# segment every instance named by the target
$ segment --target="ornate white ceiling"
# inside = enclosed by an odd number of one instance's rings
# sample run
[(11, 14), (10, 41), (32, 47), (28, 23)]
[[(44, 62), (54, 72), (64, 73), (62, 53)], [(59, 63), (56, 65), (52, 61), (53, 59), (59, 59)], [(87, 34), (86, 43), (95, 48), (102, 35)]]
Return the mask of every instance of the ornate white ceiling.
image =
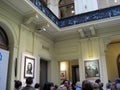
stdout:
[[(68, 26), (69, 27), (60, 28), (56, 25), (46, 16), (36, 7), (31, 3), (28, 3), (31, 1), (27, 0), (1, 0), (4, 2), (9, 5), (22, 15), (23, 15), (25, 19), (24, 18), (25, 22), (24, 23), (26, 24), (33, 23), (37, 26), (36, 27), (43, 25), (44, 26), (43, 24), (49, 24), (49, 27), (45, 27), (46, 29), (46, 31), (50, 36), (55, 37), (62, 37), (68, 35), (78, 35), (78, 34), (82, 35), (79, 30), (79, 29), (83, 30), (84, 37), (85, 35), (87, 30), (84, 29), (89, 28), (88, 31), (91, 33), (89, 34), (93, 34), (93, 31), (90, 31), (91, 25), (94, 29), (94, 31), (96, 35), (95, 35), (96, 37), (97, 33), (109, 32), (107, 31), (110, 30), (106, 28), (110, 28), (116, 26), (118, 27), (120, 24), (120, 18), (119, 16), (111, 18), (104, 19), (100, 20), (94, 21), (89, 22), (76, 25)], [(103, 30), (105, 31), (102, 31)]]

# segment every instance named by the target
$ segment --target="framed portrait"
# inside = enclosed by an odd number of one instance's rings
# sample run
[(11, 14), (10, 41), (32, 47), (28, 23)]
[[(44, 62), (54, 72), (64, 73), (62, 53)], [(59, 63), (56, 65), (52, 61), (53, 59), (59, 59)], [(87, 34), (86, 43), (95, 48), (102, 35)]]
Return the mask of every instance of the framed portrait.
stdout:
[(24, 69), (24, 78), (30, 77), (34, 78), (35, 64), (35, 58), (32, 58), (25, 56)]
[(98, 79), (100, 76), (99, 64), (99, 60), (86, 60), (88, 61), (84, 61), (85, 71), (85, 77), (89, 79)]
[(60, 71), (60, 76), (61, 80), (64, 80), (66, 77), (66, 72), (64, 71)]

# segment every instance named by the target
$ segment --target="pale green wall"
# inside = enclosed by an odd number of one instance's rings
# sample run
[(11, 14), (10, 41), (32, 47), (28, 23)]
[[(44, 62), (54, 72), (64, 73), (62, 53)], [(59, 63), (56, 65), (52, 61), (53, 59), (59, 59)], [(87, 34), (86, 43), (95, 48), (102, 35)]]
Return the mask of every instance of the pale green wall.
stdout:
[(81, 53), (80, 55), (81, 50), (80, 46), (80, 42), (78, 38), (74, 39), (72, 39), (64, 40), (56, 42), (55, 43), (55, 59), (58, 60), (69, 60), (70, 59), (71, 60), (76, 58), (81, 57)]
[[(10, 55), (8, 73), (8, 87), (7, 85), (8, 90), (14, 90), (14, 81), (15, 79), (19, 79), (20, 81), (21, 75), (21, 68), (23, 65), (21, 67), (22, 56), (22, 54), (26, 54), (31, 55), (37, 58), (36, 61), (37, 59), (37, 70), (35, 71), (39, 71), (40, 67), (39, 65), (41, 57), (49, 61), (54, 60), (53, 57), (53, 47), (54, 42), (48, 38), (42, 35), (35, 33), (33, 29), (34, 27), (25, 26), (23, 20), (24, 17), (19, 13), (18, 13), (13, 9), (1, 1), (0, 2), (0, 25), (5, 31), (7, 33), (10, 45), (9, 44), (10, 51)], [(17, 76), (16, 78), (14, 74), (15, 64), (15, 59), (16, 57), (18, 61), (17, 64)], [(50, 67), (49, 69), (51, 70), (51, 67), (53, 71), (57, 71), (57, 68), (53, 68), (52, 65), (58, 63), (53, 61), (49, 63)], [(49, 79), (47, 80), (52, 81), (51, 78), (51, 77), (55, 77), (56, 74), (49, 73), (47, 74), (51, 76), (47, 78)], [(39, 72), (36, 72), (36, 81), (34, 82), (39, 82)], [(56, 78), (57, 81), (54, 82), (58, 83), (58, 79)]]
[(8, 83), (7, 81), (8, 85), (8, 90), (12, 90), (14, 89), (10, 89), (14, 87), (14, 81), (15, 77), (14, 76), (14, 71), (13, 73), (14, 69), (15, 65), (14, 66), (15, 58), (18, 57), (18, 48), (19, 44), (18, 46), (19, 38), (19, 23), (20, 23), (22, 19), (21, 15), (18, 15), (20, 14), (16, 12), (8, 6), (6, 5), (1, 1), (0, 2), (0, 24), (7, 34), (9, 39), (10, 55), (9, 64), (8, 69), (9, 67), (8, 74)]
[(105, 51), (103, 39), (101, 38), (95, 37), (88, 39), (83, 39), (81, 40), (77, 37), (73, 39), (67, 39), (63, 38), (63, 41), (62, 39), (57, 42), (56, 40), (55, 45), (55, 59), (58, 60), (73, 60), (77, 59), (79, 61), (80, 71), (79, 69), (80, 73), (80, 79), (81, 83), (85, 78), (85, 74), (84, 63), (85, 60), (97, 60), (95, 59), (99, 60), (100, 72), (100, 79), (104, 82), (106, 83), (107, 81), (106, 65), (105, 56), (104, 49)]

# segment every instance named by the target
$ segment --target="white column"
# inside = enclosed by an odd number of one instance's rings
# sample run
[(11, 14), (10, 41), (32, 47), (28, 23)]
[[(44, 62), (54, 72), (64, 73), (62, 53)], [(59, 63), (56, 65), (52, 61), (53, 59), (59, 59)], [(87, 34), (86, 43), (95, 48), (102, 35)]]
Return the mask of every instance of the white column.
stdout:
[(84, 79), (85, 81), (85, 76), (84, 67), (84, 63), (82, 59), (83, 58), (79, 58), (79, 70), (80, 80), (81, 84)]
[(50, 64), (50, 69), (49, 69), (51, 73), (50, 72), (51, 76), (50, 74), (51, 78), (50, 76), (51, 81), (55, 83), (57, 85), (61, 84), (60, 83), (60, 72), (59, 65), (60, 65), (58, 61), (54, 60), (51, 60), (50, 62), (51, 66)]
[[(108, 81), (107, 69), (106, 62), (105, 53), (107, 45), (106, 42), (104, 43), (103, 39), (101, 39), (99, 40), (100, 48), (100, 52), (99, 50), (100, 54), (100, 57), (101, 61), (100, 59), (101, 67), (101, 76), (102, 82), (104, 82), (105, 85), (106, 84)], [(104, 89), (105, 88), (107, 87), (104, 85)], [(108, 43), (108, 42), (107, 41), (107, 43)]]
[(34, 47), (33, 56), (37, 57), (36, 58), (35, 66), (36, 66), (35, 72), (37, 73), (35, 73), (36, 77), (35, 83), (38, 83), (40, 80), (40, 71), (39, 73), (40, 69), (40, 57), (38, 51), (39, 51), (38, 47), (39, 47), (38, 43), (39, 41), (39, 37), (38, 33), (34, 33)]

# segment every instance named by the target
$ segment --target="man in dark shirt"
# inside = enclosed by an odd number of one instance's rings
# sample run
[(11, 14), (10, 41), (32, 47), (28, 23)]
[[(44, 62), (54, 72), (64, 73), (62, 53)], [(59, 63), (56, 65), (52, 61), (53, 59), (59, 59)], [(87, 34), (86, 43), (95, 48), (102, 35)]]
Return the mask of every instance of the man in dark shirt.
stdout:
[(99, 85), (99, 90), (103, 90), (103, 84), (100, 79), (96, 79), (95, 82), (96, 83)]
[(28, 77), (26, 80), (26, 86), (21, 89), (24, 90), (34, 90), (36, 89), (31, 86), (33, 82), (33, 78), (32, 77)]

